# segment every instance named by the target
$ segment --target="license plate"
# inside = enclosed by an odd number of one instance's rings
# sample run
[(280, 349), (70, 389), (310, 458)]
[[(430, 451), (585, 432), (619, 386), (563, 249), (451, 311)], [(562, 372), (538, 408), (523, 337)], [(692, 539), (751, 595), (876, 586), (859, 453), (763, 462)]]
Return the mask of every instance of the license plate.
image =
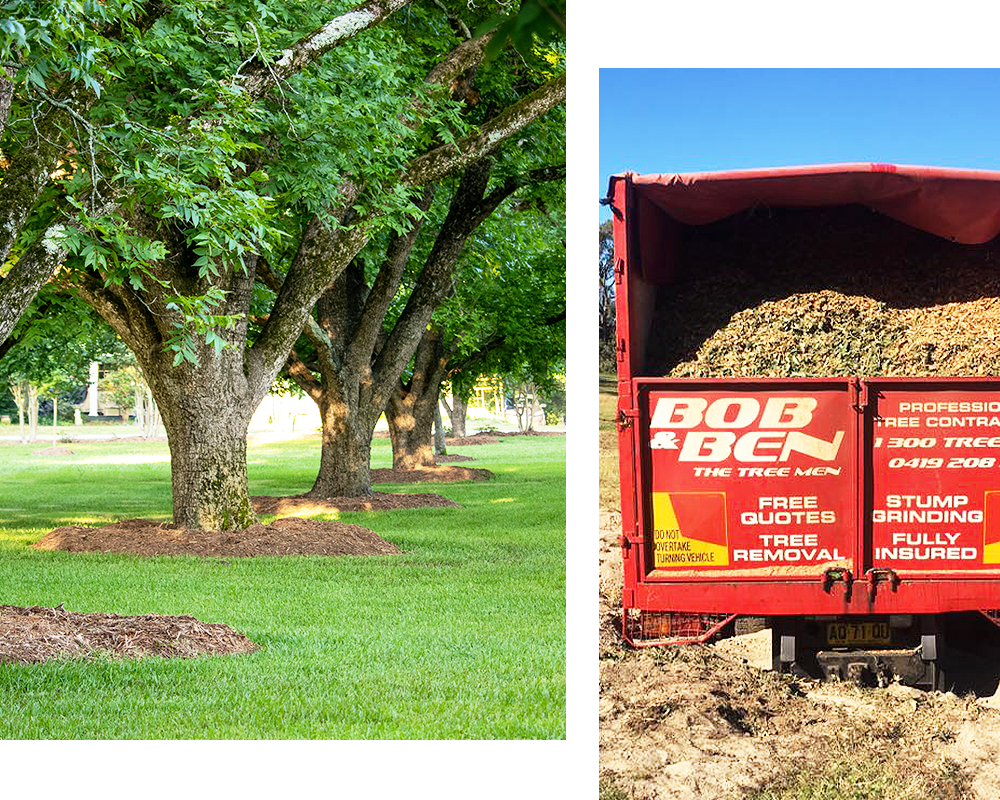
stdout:
[(836, 646), (886, 644), (891, 643), (889, 622), (872, 622), (843, 622), (829, 623), (827, 627), (827, 641), (829, 645)]

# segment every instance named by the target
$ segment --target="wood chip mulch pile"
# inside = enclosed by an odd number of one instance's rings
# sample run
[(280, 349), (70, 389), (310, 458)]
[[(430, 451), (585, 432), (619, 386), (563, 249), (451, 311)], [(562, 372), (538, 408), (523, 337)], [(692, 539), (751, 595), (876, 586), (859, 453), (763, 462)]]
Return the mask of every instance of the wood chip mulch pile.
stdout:
[(536, 430), (514, 431), (507, 431), (489, 430), (482, 433), (496, 437), (539, 437), (566, 436), (566, 431), (540, 431)]
[(494, 473), (485, 469), (448, 466), (421, 467), (407, 470), (382, 468), (371, 470), (372, 483), (411, 483), (434, 482), (448, 482), (464, 480), (479, 481), (487, 481), (495, 477)]
[(758, 209), (709, 225), (686, 228), (681, 258), (686, 271), (658, 293), (648, 349), (647, 374), (674, 377), (783, 377), (1000, 375), (1000, 244), (960, 245), (915, 229), (858, 206), (811, 209)]
[(445, 437), (445, 443), (447, 447), (458, 446), (495, 444), (499, 441), (495, 434), (490, 434), (478, 433), (470, 436), (460, 437)]
[(92, 658), (103, 655), (115, 658), (170, 657), (188, 658), (203, 655), (250, 653), (258, 649), (257, 645), (242, 634), (223, 624), (201, 622), (193, 617), (160, 615), (122, 616), (104, 613), (76, 613), (57, 608), (32, 607), (28, 608), (0, 604), (0, 662), (15, 663), (36, 663), (58, 658)]
[(68, 448), (55, 446), (33, 451), (30, 455), (37, 457), (45, 457), (60, 456), (73, 455), (76, 453)]
[(461, 507), (458, 503), (437, 494), (403, 494), (376, 492), (368, 497), (341, 497), (317, 498), (307, 495), (281, 496), (255, 496), (251, 498), (255, 511), (259, 514), (294, 515), (305, 515), (342, 512), (375, 511), (438, 507)]
[(269, 525), (257, 524), (243, 530), (220, 532), (189, 529), (169, 523), (159, 523), (142, 519), (131, 519), (99, 527), (68, 526), (55, 529), (30, 546), (40, 550), (66, 550), (72, 552), (106, 552), (129, 553), (145, 556), (186, 554), (211, 557), (243, 557), (299, 555), (384, 555), (401, 553), (396, 546), (363, 527), (340, 522), (287, 517), (276, 520)]

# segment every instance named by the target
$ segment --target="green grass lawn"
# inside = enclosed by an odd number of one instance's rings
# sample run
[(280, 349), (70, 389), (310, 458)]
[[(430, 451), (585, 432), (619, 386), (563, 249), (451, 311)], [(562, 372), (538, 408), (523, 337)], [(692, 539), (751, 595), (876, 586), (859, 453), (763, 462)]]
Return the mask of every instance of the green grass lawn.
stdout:
[(605, 509), (618, 509), (621, 503), (619, 484), (619, 461), (617, 431), (615, 419), (618, 399), (616, 378), (612, 375), (602, 373), (599, 382), (599, 506)]
[[(189, 614), (204, 622), (225, 622), (262, 646), (254, 655), (142, 661), (70, 660), (34, 665), (0, 664), (0, 738), (566, 738), (565, 445), (564, 437), (506, 437), (496, 444), (452, 449), (497, 474), (494, 481), (376, 486), (382, 491), (436, 492), (456, 501), (463, 507), (341, 514), (335, 518), (368, 527), (403, 550), (402, 556), (214, 559), (36, 551), (27, 546), (55, 527), (67, 524), (97, 525), (133, 517), (170, 519), (169, 462), (165, 443), (88, 442), (71, 444), (74, 456), (38, 457), (30, 453), (47, 445), (0, 444), (0, 604), (57, 606), (78, 612)], [(319, 460), (318, 437), (248, 446), (251, 494), (293, 495), (310, 489)], [(392, 466), (388, 440), (374, 442), (372, 467)]]

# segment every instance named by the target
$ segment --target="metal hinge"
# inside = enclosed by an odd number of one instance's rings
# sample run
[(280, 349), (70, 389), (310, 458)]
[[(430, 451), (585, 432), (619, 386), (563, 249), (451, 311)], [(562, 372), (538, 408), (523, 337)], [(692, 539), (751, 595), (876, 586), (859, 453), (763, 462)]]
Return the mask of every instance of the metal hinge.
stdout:
[(625, 268), (625, 263), (624, 259), (619, 258), (618, 260), (617, 258), (614, 272), (615, 276), (615, 281), (616, 285), (621, 283), (624, 276)]
[(630, 547), (641, 545), (643, 542), (643, 538), (639, 535), (638, 525), (636, 524), (630, 534), (623, 530), (621, 537), (621, 544), (623, 551), (627, 552), (632, 548)]
[(877, 587), (879, 583), (888, 583), (892, 592), (896, 592), (898, 586), (902, 579), (898, 575), (892, 568), (871, 568), (866, 573), (869, 583), (868, 589), (869, 595), (869, 604), (873, 604), (877, 591)]
[(833, 567), (825, 569), (822, 578), (823, 592), (830, 593), (834, 584), (838, 582), (844, 582), (844, 592), (845, 598), (849, 600), (852, 594), (853, 576), (849, 569), (841, 567)]
[(625, 340), (622, 338), (620, 338), (617, 343), (616, 352), (617, 361), (621, 362), (625, 360)]
[(862, 413), (867, 409), (869, 402), (869, 388), (867, 382), (859, 378), (855, 378), (853, 383), (854, 393), (854, 402), (853, 407), (857, 412)]
[(623, 431), (631, 427), (638, 415), (635, 410), (620, 409), (618, 413), (617, 421), (617, 428), (619, 432)]

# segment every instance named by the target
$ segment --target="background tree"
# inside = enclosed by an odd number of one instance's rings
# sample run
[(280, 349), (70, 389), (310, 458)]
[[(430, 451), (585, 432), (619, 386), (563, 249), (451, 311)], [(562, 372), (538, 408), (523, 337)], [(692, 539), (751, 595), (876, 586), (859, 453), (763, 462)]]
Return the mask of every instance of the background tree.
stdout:
[(512, 202), (506, 213), (494, 215), (469, 244), (451, 297), (436, 311), (434, 323), (426, 330), (417, 349), (412, 370), (400, 379), (387, 407), (395, 468), (410, 468), (433, 464), (431, 433), (443, 381), (448, 380), (456, 397), (466, 399), (480, 375), (524, 370), (540, 384), (549, 385), (553, 371), (565, 356), (565, 249), (562, 196), (557, 187), (546, 185), (535, 187), (537, 195)]
[(131, 412), (135, 408), (137, 395), (141, 396), (145, 385), (137, 366), (133, 363), (116, 366), (113, 370), (106, 368), (104, 376), (100, 380), (98, 386), (100, 392), (105, 399), (105, 404), (117, 409), (123, 423), (127, 423)]
[(3, 356), (0, 360), (0, 384), (9, 386), (18, 406), (19, 422), (22, 442), (34, 442), (37, 436), (41, 399), (48, 398), (52, 405), (54, 430), (60, 398), (65, 402), (75, 400), (70, 394), (86, 385), (91, 358), (106, 348), (111, 333), (85, 305), (70, 298), (59, 298), (48, 294), (38, 298), (5, 344)]
[(614, 251), (612, 222), (608, 220), (599, 225), (599, 305), (598, 309), (600, 366), (602, 370), (611, 371), (615, 370), (615, 345), (616, 327), (614, 281)]
[(57, 416), (65, 421), (73, 419), (72, 405), (81, 402), (86, 395), (91, 362), (113, 363), (136, 362), (131, 353), (96, 313), (76, 298), (43, 290), (5, 342), (0, 359), (0, 393), (8, 387), (18, 415), (22, 442), (34, 442), (37, 438), (39, 415), (52, 413), (54, 427)]
[[(564, 159), (564, 123), (561, 114), (554, 113), (531, 127), (531, 134), (497, 148), (494, 154), (471, 163), (456, 180), (441, 182), (432, 201), (430, 193), (424, 194), (427, 221), (414, 214), (406, 226), (362, 252), (323, 295), (303, 332), (304, 337), (288, 357), (287, 374), (318, 404), (323, 425), (321, 465), (309, 496), (322, 497), (370, 495), (371, 491), (369, 463), (374, 426), (386, 410), (395, 444), (406, 435), (396, 420), (405, 426), (409, 417), (389, 405), (399, 390), (399, 379), (416, 353), (417, 365), (410, 373), (410, 381), (425, 374), (420, 366), (428, 351), (417, 351), (436, 307), (451, 293), (456, 278), (455, 269), (468, 239), (500, 207), (524, 198), (532, 187), (553, 182), (561, 185), (565, 166), (549, 162)], [(474, 116), (489, 114), (489, 104), (513, 101), (510, 63), (457, 89), (468, 103), (475, 98), (467, 112)], [(518, 79), (529, 92), (544, 77), (544, 67)], [(276, 274), (271, 285), (276, 292), (283, 284)]]
[[(45, 7), (63, 25), (97, 31), (86, 64), (77, 63), (78, 42), (52, 41), (54, 72), (39, 53), (45, 27), (1, 23), (18, 66), (8, 128), (14, 131), (11, 164), (0, 191), (23, 189), (28, 173), (44, 185), (39, 193), (19, 193), (16, 206), (29, 209), (22, 224), (11, 224), (11, 261), (0, 296), (14, 298), (23, 274), (48, 275), (64, 261), (71, 269), (61, 280), (93, 306), (132, 349), (160, 408), (170, 444), (175, 521), (190, 527), (225, 529), (255, 522), (246, 483), (245, 433), (250, 416), (270, 386), (316, 300), (374, 234), (412, 216), (423, 187), (464, 169), (563, 101), (566, 82), (561, 74), (472, 124), (449, 93), (481, 59), (491, 33), (469, 40), (449, 28), (439, 8), (413, 7), (403, 19), (391, 16), (406, 0), (371, 1), (331, 19), (324, 8), (302, 2), (234, 7), (190, 0), (173, 4), (79, 3)], [(255, 337), (249, 339), (248, 317), (260, 265), (276, 264), (284, 279)]]

